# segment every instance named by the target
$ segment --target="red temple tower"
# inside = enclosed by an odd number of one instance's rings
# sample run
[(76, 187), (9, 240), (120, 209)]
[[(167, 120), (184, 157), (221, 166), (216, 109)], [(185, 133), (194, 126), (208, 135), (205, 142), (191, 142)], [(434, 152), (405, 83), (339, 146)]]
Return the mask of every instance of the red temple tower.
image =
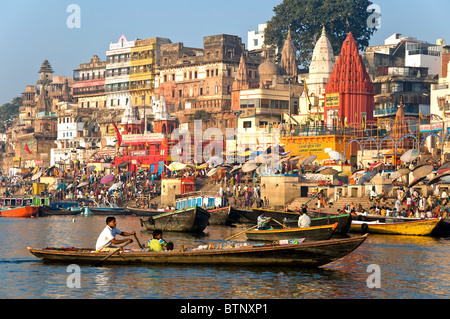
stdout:
[(341, 51), (325, 89), (326, 96), (325, 103), (325, 122), (327, 126), (335, 126), (339, 122), (347, 127), (364, 128), (368, 122), (373, 122), (374, 98), (374, 87), (359, 53), (358, 46), (351, 32), (350, 32), (343, 44)]

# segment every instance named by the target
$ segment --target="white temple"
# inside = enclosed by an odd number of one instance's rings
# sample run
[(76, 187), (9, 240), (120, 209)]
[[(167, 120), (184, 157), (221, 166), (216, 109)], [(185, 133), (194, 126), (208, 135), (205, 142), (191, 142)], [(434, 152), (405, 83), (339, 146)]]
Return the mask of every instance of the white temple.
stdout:
[(152, 107), (155, 121), (167, 120), (171, 120), (175, 119), (170, 115), (167, 105), (166, 100), (164, 95), (162, 94), (159, 100), (158, 100), (154, 97), (152, 97)]
[(306, 85), (305, 90), (300, 99), (299, 104), (300, 105), (299, 112), (300, 121), (304, 124), (309, 122), (310, 126), (313, 122), (316, 124), (321, 124), (324, 119), (324, 113), (325, 87), (333, 71), (335, 63), (335, 58), (332, 46), (327, 36), (324, 27), (321, 36), (315, 45), (309, 70), (309, 75), (304, 78)]

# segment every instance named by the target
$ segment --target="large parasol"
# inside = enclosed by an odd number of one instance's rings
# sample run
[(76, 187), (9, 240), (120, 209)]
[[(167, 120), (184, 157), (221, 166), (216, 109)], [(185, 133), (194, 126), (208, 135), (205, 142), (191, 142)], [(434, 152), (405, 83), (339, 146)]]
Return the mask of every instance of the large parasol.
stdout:
[(103, 177), (100, 182), (102, 183), (100, 184), (106, 184), (110, 182), (114, 179), (114, 176), (112, 175), (108, 175), (104, 177)]
[(408, 188), (410, 188), (416, 185), (426, 179), (427, 176), (422, 176), (424, 177), (416, 178), (409, 184)]
[(380, 166), (384, 164), (381, 162), (377, 162), (375, 163), (374, 163), (369, 166), (369, 170), (371, 170), (371, 171)]
[(302, 161), (301, 165), (305, 166), (310, 164), (316, 160), (317, 159), (317, 155), (312, 155), (307, 157)]
[(33, 181), (38, 179), (42, 176), (42, 172), (37, 172), (36, 174), (32, 176), (31, 180)]
[(211, 177), (218, 173), (219, 169), (220, 168), (214, 167), (216, 168), (212, 168), (207, 174), (208, 177)]
[(258, 168), (258, 165), (252, 162), (249, 162), (245, 163), (242, 167), (242, 172), (246, 173), (254, 171)]
[(338, 171), (337, 170), (330, 167), (328, 167), (320, 171), (320, 174), (325, 175), (334, 175), (338, 173)]
[(396, 172), (395, 172), (389, 176), (393, 180), (395, 180), (403, 176), (408, 175), (411, 171), (407, 168), (402, 168), (404, 169), (400, 169)]
[(172, 162), (168, 167), (169, 170), (172, 171), (176, 171), (181, 170), (185, 168), (186, 168), (187, 164), (182, 163), (178, 162)]
[(426, 184), (430, 185), (435, 184), (441, 181), (442, 179), (448, 177), (446, 176), (450, 176), (450, 171), (448, 171), (443, 173), (442, 173), (435, 176), (434, 178), (430, 179), (430, 181)]
[(433, 170), (433, 166), (431, 165), (424, 165), (416, 168), (412, 171), (414, 178), (418, 178), (425, 177), (430, 174)]
[(415, 160), (419, 155), (419, 151), (414, 149), (406, 152), (402, 155), (400, 159), (402, 162), (409, 163)]
[(359, 171), (355, 171), (349, 178), (350, 179), (354, 179), (360, 175), (362, 175), (366, 172), (363, 170), (357, 170)]
[(329, 155), (331, 159), (338, 161), (344, 161), (345, 159), (344, 155), (342, 153), (335, 151), (329, 151), (328, 154)]
[(371, 171), (366, 173), (359, 179), (358, 184), (359, 185), (361, 185), (367, 182), (369, 182), (379, 173), (375, 171)]

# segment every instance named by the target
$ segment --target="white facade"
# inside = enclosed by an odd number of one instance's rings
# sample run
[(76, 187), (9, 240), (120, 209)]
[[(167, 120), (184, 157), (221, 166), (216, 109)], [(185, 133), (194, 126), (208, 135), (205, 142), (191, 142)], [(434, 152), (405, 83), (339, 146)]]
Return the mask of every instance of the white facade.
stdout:
[[(449, 71), (446, 78), (440, 78), (439, 83), (431, 86), (430, 107), (430, 114), (436, 114), (442, 116), (443, 112), (442, 107), (438, 104), (442, 104), (446, 105), (446, 109), (448, 109), (450, 102), (450, 73)], [(450, 61), (448, 65), (448, 70), (450, 71)], [(449, 113), (447, 110), (447, 117)]]
[[(406, 42), (405, 55), (405, 67), (428, 67), (429, 69), (428, 75), (435, 75), (442, 76), (442, 59), (443, 45), (445, 45), (445, 41), (441, 39), (437, 39), (436, 44), (431, 44), (413, 37), (403, 37), (402, 34), (396, 33), (385, 40), (385, 46), (395, 45), (401, 42)], [(376, 52), (388, 54), (389, 48), (381, 46)], [(387, 52), (383, 52), (383, 50), (387, 50)]]
[(336, 61), (333, 49), (328, 39), (324, 28), (320, 37), (315, 46), (309, 70), (309, 75), (305, 80), (307, 87), (300, 98), (299, 103), (299, 108), (300, 122), (304, 123), (308, 120), (313, 120), (320, 123), (323, 119), (325, 92), (325, 88), (332, 73)]
[(128, 99), (130, 98), (129, 91), (129, 78), (130, 70), (131, 48), (135, 46), (135, 41), (127, 41), (126, 37), (122, 35), (118, 42), (110, 44), (110, 50), (106, 51), (107, 60), (105, 85), (107, 100), (107, 108), (125, 108), (128, 104)]
[(263, 46), (265, 37), (264, 32), (266, 28), (267, 24), (259, 24), (258, 26), (258, 30), (250, 31), (248, 31), (248, 51), (261, 49)]

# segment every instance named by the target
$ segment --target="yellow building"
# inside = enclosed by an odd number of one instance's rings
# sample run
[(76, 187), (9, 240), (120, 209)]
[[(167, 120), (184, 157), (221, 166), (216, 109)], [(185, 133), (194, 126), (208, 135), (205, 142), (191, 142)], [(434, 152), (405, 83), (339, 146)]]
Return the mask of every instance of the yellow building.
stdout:
[(144, 39), (135, 41), (135, 46), (131, 48), (130, 70), (129, 79), (129, 89), (131, 96), (133, 105), (141, 108), (145, 106), (147, 107), (151, 107), (154, 93), (156, 69), (159, 64), (159, 47), (163, 44), (172, 43), (169, 39), (155, 37), (155, 38)]
[(312, 155), (317, 155), (317, 161), (329, 160), (330, 158), (327, 152), (330, 151), (337, 151), (346, 155), (346, 159), (350, 161), (352, 157), (357, 155), (357, 144), (355, 143), (347, 144), (351, 141), (351, 137), (340, 135), (313, 135), (309, 136), (280, 137), (280, 143), (284, 144), (286, 152), (290, 151), (289, 155), (294, 156), (302, 155), (306, 157)]

